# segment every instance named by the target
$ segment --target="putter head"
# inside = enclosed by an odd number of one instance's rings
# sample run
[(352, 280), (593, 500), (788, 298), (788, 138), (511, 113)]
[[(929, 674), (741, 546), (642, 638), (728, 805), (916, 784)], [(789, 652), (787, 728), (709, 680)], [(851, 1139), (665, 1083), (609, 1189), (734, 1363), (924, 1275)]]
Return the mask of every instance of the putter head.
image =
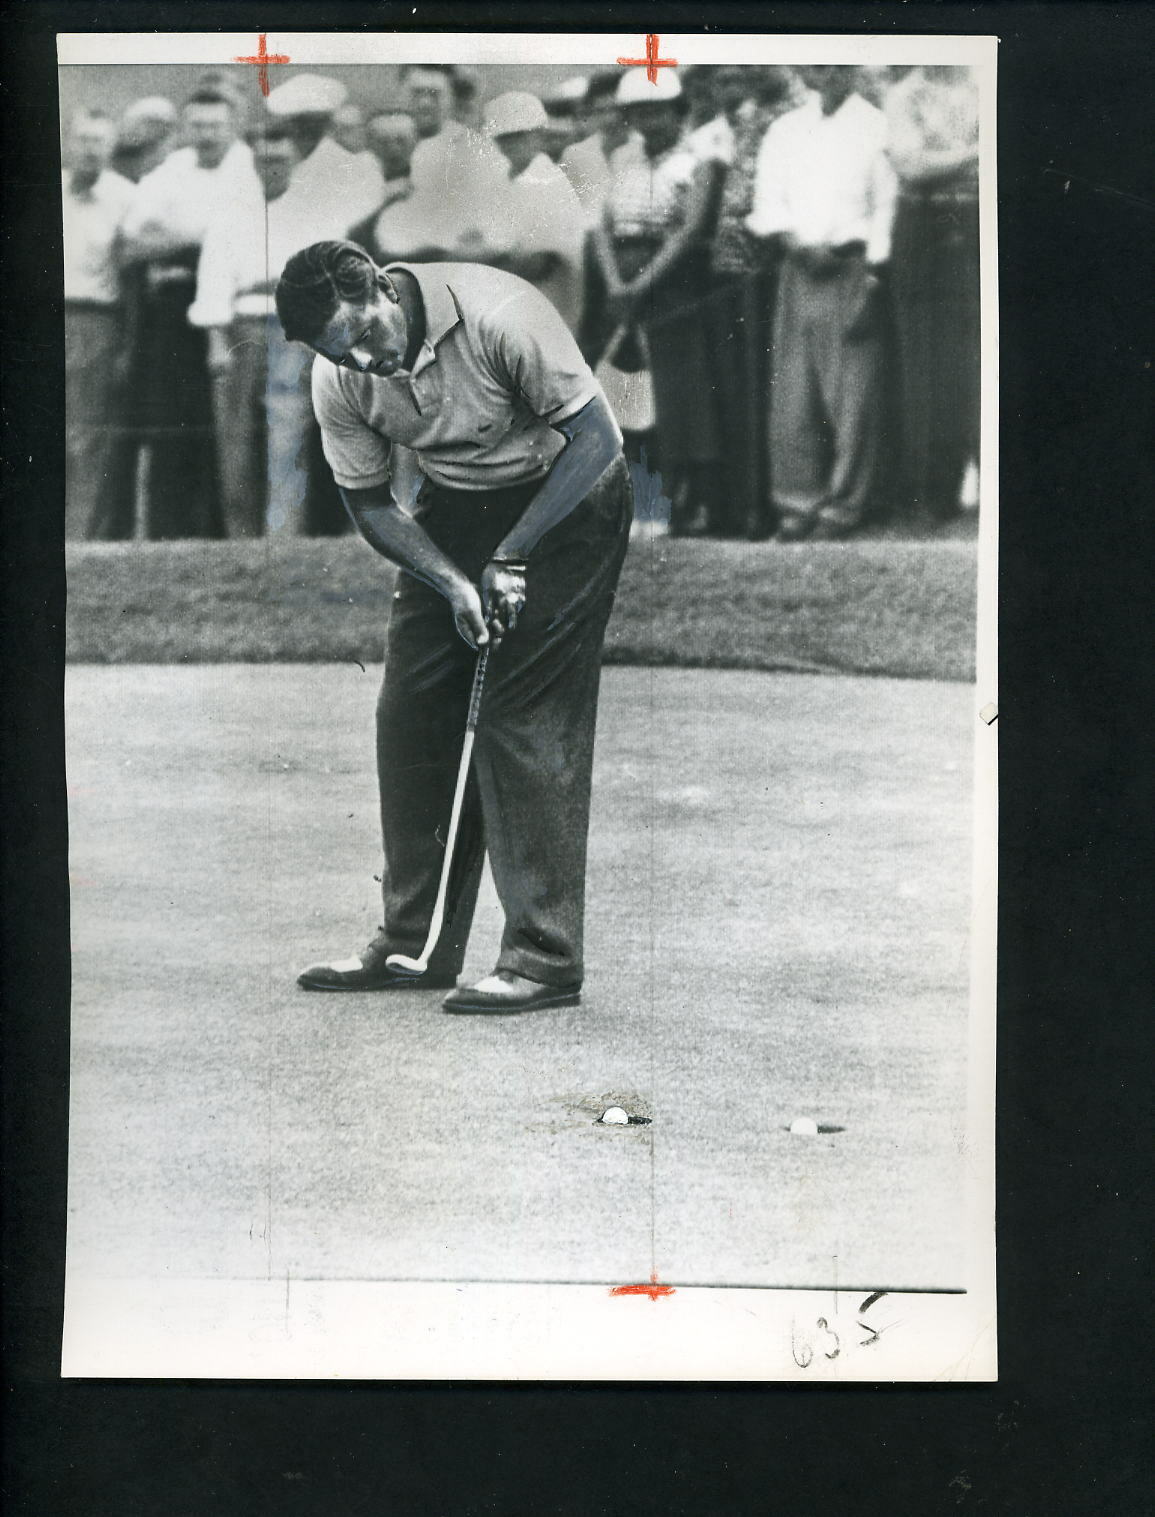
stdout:
[(417, 977), (425, 973), (428, 966), (428, 961), (424, 959), (415, 959), (399, 954), (390, 954), (386, 960), (386, 966), (399, 972)]

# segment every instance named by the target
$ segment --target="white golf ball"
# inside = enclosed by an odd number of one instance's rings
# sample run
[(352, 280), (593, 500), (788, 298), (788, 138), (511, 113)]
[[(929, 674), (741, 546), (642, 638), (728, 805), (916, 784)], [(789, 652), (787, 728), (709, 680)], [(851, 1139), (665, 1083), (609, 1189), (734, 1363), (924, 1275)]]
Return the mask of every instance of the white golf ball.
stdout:
[(601, 1119), (602, 1123), (608, 1125), (628, 1125), (629, 1121), (628, 1114), (620, 1107), (614, 1106), (605, 1111)]
[(818, 1135), (818, 1127), (815, 1121), (808, 1117), (798, 1117), (791, 1122), (789, 1130), (792, 1135), (813, 1136)]

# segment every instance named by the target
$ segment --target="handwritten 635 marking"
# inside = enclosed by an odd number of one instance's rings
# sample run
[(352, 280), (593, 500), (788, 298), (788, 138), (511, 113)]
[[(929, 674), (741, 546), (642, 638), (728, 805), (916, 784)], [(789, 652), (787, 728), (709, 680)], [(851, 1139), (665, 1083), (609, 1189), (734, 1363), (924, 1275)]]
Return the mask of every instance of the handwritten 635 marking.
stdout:
[(827, 1362), (838, 1359), (842, 1353), (870, 1347), (879, 1342), (886, 1328), (898, 1324), (891, 1323), (877, 1329), (863, 1319), (868, 1311), (888, 1294), (884, 1291), (877, 1291), (866, 1297), (855, 1313), (848, 1318), (832, 1314), (831, 1318), (821, 1316), (815, 1319), (813, 1325), (805, 1323), (800, 1330), (797, 1320), (793, 1320), (791, 1326), (791, 1348), (795, 1363), (802, 1369), (808, 1369), (818, 1356)]

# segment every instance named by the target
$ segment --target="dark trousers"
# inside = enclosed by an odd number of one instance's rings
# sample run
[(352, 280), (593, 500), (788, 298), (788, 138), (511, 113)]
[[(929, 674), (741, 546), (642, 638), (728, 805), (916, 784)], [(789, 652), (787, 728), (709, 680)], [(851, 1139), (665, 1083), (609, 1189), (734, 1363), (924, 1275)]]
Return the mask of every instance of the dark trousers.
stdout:
[[(632, 495), (628, 468), (619, 457), (581, 504), (541, 540), (529, 563), (526, 609), (517, 628), (490, 657), (447, 903), (445, 926), (430, 962), (430, 972), (460, 973), (486, 851), (506, 920), (497, 967), (555, 987), (579, 984), (583, 977), (584, 890), (590, 792), (602, 645), (628, 540)], [(457, 633), (447, 601), (419, 581), (402, 573), (392, 608), (378, 713), (378, 766), (385, 861), (383, 892), (388, 951), (416, 955), (425, 941), (437, 893), (476, 657)], [(489, 555), (523, 511), (541, 483), (481, 493), (452, 491), (425, 483), (415, 513), (430, 537), (476, 582)]]
[(323, 454), (310, 397), (311, 356), (300, 345), (287, 342), (275, 317), (247, 316), (234, 318), (228, 335), (233, 362), (214, 379), (213, 400), (224, 531), (226, 537), (254, 537), (264, 535), (336, 535), (349, 530), (350, 522)]
[(220, 520), (206, 333), (190, 325), (186, 316), (195, 292), (196, 248), (133, 268), (126, 277), (128, 299), (135, 313), (128, 377), (121, 420), (112, 448), (98, 512), (97, 537), (116, 539), (133, 536), (139, 479), (144, 535), (153, 540), (220, 536)]
[(65, 302), (66, 457), (65, 536), (69, 541), (93, 536), (97, 526), (97, 504), (107, 469), (116, 418), (114, 360), (121, 341), (121, 314), (116, 307), (77, 302)]
[(264, 534), (267, 488), (265, 392), (267, 384), (267, 321), (263, 318), (235, 319), (229, 331), (231, 361), (227, 369), (213, 377), (213, 404), (224, 535), (230, 538), (258, 537)]
[(715, 495), (710, 528), (719, 535), (761, 537), (770, 528), (767, 416), (769, 408), (770, 358), (775, 273), (769, 269), (744, 273), (714, 274), (703, 309), (720, 483)]
[(770, 441), (774, 503), (782, 519), (817, 517), (845, 529), (855, 525), (865, 516), (877, 493), (882, 450), (883, 329), (880, 320), (859, 335), (853, 335), (866, 301), (866, 267), (863, 255), (850, 255), (835, 270), (816, 276), (794, 257), (787, 257), (781, 270), (775, 313)]
[(908, 487), (914, 502), (939, 516), (956, 511), (966, 463), (978, 459), (980, 375), (979, 316), (979, 237), (977, 200), (967, 197), (902, 195), (897, 208), (890, 267), (901, 379), (902, 411)]

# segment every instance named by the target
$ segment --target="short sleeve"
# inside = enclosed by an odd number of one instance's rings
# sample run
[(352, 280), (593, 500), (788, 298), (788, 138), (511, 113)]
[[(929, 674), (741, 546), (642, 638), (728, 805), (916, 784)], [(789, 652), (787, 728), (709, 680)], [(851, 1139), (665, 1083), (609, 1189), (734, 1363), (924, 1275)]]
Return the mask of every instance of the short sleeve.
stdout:
[(501, 381), (521, 396), (532, 412), (555, 427), (578, 413), (599, 393), (599, 386), (566, 323), (548, 298), (527, 284), (486, 314), (478, 329), (486, 358)]
[(347, 489), (370, 489), (385, 484), (389, 477), (390, 444), (387, 438), (369, 426), (352, 398), (343, 388), (341, 371), (324, 359), (319, 358), (314, 361), (312, 373), (312, 398), (314, 411), (321, 431), (323, 451), (338, 486)]

